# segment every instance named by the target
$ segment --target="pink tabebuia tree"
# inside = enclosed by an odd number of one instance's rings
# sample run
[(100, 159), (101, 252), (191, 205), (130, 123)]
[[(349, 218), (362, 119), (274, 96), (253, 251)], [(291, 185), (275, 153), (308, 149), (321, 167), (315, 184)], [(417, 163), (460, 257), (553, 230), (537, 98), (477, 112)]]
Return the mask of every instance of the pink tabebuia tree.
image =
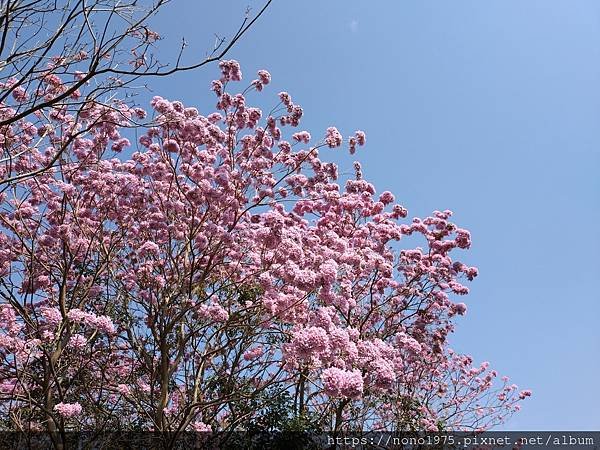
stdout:
[[(279, 93), (280, 106), (265, 118), (259, 109), (246, 104), (245, 95), (226, 92), (231, 82), (242, 78), (236, 61), (221, 62), (222, 78), (213, 82), (218, 112), (206, 115), (179, 102), (156, 97), (151, 101), (155, 122), (133, 144), (129, 128), (145, 112), (122, 105), (89, 104), (76, 119), (59, 107), (46, 119), (53, 146), (72, 140), (52, 169), (8, 186), (0, 194), (0, 404), (3, 428), (18, 430), (120, 429), (174, 431), (225, 431), (263, 424), (275, 407), (284, 404), (290, 424), (336, 431), (369, 430), (456, 430), (487, 429), (518, 409), (518, 401), (531, 394), (503, 381), (496, 384), (496, 372), (448, 349), (447, 339), (455, 316), (464, 314), (467, 308), (453, 299), (468, 292), (461, 279), (473, 279), (478, 271), (451, 258), (452, 251), (470, 248), (470, 233), (450, 222), (451, 211), (435, 211), (429, 218), (406, 220), (407, 212), (388, 191), (378, 195), (355, 163), (355, 176), (339, 185), (337, 166), (319, 157), (346, 143), (352, 153), (366, 142), (362, 131), (345, 140), (333, 126), (318, 143), (305, 130), (286, 135), (285, 129), (298, 126), (303, 112), (287, 93)], [(30, 147), (15, 160), (12, 171), (27, 173), (46, 166), (56, 152), (34, 146), (41, 129), (20, 121), (20, 139)], [(404, 235), (422, 235), (424, 248), (400, 249)], [(248, 88), (260, 91), (270, 82), (270, 75), (262, 70)], [(72, 139), (80, 126), (88, 131)], [(130, 158), (116, 157), (127, 150)]]

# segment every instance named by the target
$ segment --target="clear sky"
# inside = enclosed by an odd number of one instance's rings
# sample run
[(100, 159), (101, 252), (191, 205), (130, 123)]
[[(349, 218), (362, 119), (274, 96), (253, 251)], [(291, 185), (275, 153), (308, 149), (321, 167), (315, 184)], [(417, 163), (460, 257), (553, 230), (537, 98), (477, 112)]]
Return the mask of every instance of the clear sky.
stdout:
[[(345, 135), (362, 128), (367, 134), (367, 145), (353, 157), (333, 153), (343, 172), (351, 172), (353, 158), (362, 162), (364, 175), (381, 191), (390, 189), (409, 211), (409, 217), (424, 216), (436, 209), (452, 209), (456, 224), (472, 231), (473, 248), (461, 259), (481, 269), (467, 298), (468, 314), (459, 320), (452, 342), (456, 350), (471, 354), (478, 362), (486, 360), (521, 387), (533, 389), (534, 395), (503, 429), (522, 430), (600, 430), (600, 231), (600, 2), (593, 0), (463, 0), (443, 1), (275, 0), (266, 14), (228, 56), (239, 60), (248, 82), (259, 68), (268, 69), (274, 78), (263, 99), (286, 89), (305, 110), (303, 128), (318, 136), (333, 124)], [(187, 60), (204, 55), (216, 33), (229, 34), (240, 24), (246, 5), (258, 9), (261, 3), (255, 0), (213, 2), (176, 0), (157, 18), (155, 29), (168, 38), (162, 57), (167, 60), (182, 35), (188, 40)], [(208, 94), (208, 82), (218, 75), (215, 67), (149, 83), (157, 94), (208, 110), (214, 106), (214, 97)]]

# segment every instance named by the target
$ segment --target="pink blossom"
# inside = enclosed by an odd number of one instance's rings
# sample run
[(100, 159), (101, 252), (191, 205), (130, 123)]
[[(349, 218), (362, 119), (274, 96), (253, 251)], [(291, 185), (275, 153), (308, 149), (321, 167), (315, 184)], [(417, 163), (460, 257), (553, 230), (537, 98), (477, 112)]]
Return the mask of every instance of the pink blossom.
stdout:
[(131, 394), (131, 390), (129, 386), (125, 384), (120, 384), (117, 386), (117, 390), (121, 395), (126, 396)]
[(259, 70), (258, 73), (259, 78), (260, 82), (264, 85), (268, 85), (269, 84), (271, 80), (271, 76), (269, 72), (265, 70)]
[(532, 395), (532, 391), (530, 390), (524, 390), (519, 393), (519, 398), (522, 400), (526, 398), (526, 397), (530, 397)]
[(365, 145), (366, 140), (366, 136), (364, 132), (364, 131), (359, 130), (355, 132), (355, 134), (357, 141), (358, 145), (362, 146)]
[(198, 309), (198, 314), (202, 317), (207, 318), (213, 320), (217, 322), (225, 322), (229, 319), (229, 314), (222, 306), (215, 303), (212, 303), (208, 305), (201, 305)]
[(291, 96), (286, 92), (281, 92), (278, 94), (282, 103), (287, 106), (292, 104), (291, 101)]
[(380, 196), (379, 201), (386, 205), (393, 203), (395, 200), (395, 199), (394, 195), (390, 192), (388, 191), (384, 191)]
[(356, 146), (357, 142), (355, 137), (350, 137), (348, 141), (349, 143), (349, 151), (352, 156), (354, 154), (356, 150)]
[(114, 142), (112, 146), (112, 150), (116, 152), (120, 152), (125, 148), (131, 146), (130, 141), (126, 138), (121, 138)]
[(78, 403), (64, 403), (62, 402), (55, 405), (54, 408), (55, 411), (64, 418), (67, 419), (80, 415), (82, 412), (82, 406)]
[(169, 139), (167, 140), (166, 140), (163, 146), (164, 149), (169, 152), (174, 153), (179, 153), (180, 149), (179, 145), (177, 141), (173, 139)]
[(67, 313), (67, 317), (71, 320), (75, 322), (81, 322), (85, 323), (86, 322), (90, 323), (93, 317), (94, 316), (81, 310), (77, 308), (74, 308)]
[(455, 239), (458, 247), (464, 249), (466, 249), (470, 247), (471, 243), (471, 238), (470, 234), (467, 230), (461, 229), (457, 229), (456, 232), (456, 237)]
[(79, 334), (75, 334), (70, 338), (69, 342), (69, 346), (70, 346), (75, 349), (80, 349), (84, 347), (87, 343), (87, 339), (83, 336)]
[(103, 316), (97, 316), (92, 322), (96, 328), (107, 333), (111, 334), (115, 332), (115, 327), (110, 317), (102, 315)]
[(256, 359), (263, 355), (264, 351), (262, 346), (257, 346), (248, 350), (243, 354), (243, 358), (248, 361)]
[(328, 351), (329, 347), (329, 340), (326, 332), (323, 328), (317, 327), (308, 327), (295, 332), (294, 332), (290, 347), (290, 351), (302, 358), (307, 358), (314, 355), (317, 356)]
[(71, 310), (67, 313), (67, 317), (72, 321), (77, 323), (81, 323), (90, 327), (98, 329), (103, 331), (107, 333), (113, 333), (115, 329), (114, 325), (110, 317), (106, 316), (96, 316), (95, 314), (82, 311), (82, 310), (76, 308)]
[(325, 140), (326, 144), (331, 148), (340, 147), (343, 141), (343, 140), (342, 136), (337, 129), (338, 128), (332, 127), (327, 128), (327, 132)]
[(386, 389), (391, 387), (396, 380), (396, 376), (394, 371), (392, 365), (383, 360), (380, 360), (375, 363), (375, 368), (373, 374), (375, 381), (375, 385), (380, 388)]
[(197, 432), (211, 432), (213, 428), (209, 425), (201, 421), (197, 421), (192, 423), (192, 428)]
[(223, 83), (219, 80), (213, 80), (212, 83), (212, 89), (215, 93), (217, 96), (221, 96), (223, 91)]
[(331, 367), (324, 370), (321, 376), (325, 393), (331, 397), (338, 397), (357, 398), (362, 394), (364, 382), (361, 373), (356, 368), (351, 371), (343, 370), (335, 367)]
[(56, 308), (42, 307), (41, 309), (41, 313), (42, 315), (48, 323), (54, 325), (58, 325), (62, 320), (62, 315), (60, 311)]
[(242, 79), (242, 75), (239, 63), (234, 60), (225, 60), (218, 63), (222, 73), (222, 81), (239, 81)]
[(338, 265), (334, 260), (329, 260), (320, 265), (320, 269), (321, 275), (325, 283), (331, 284), (336, 280), (337, 276)]
[(256, 79), (252, 81), (252, 84), (258, 92), (261, 92), (263, 89), (263, 83), (258, 79)]
[(463, 315), (465, 314), (467, 310), (467, 306), (463, 303), (457, 303), (452, 306), (453, 312), (459, 315)]
[(15, 100), (19, 102), (24, 102), (28, 99), (28, 95), (26, 91), (23, 87), (19, 86), (13, 89), (12, 95)]
[(146, 241), (138, 250), (139, 255), (152, 255), (156, 256), (158, 255), (160, 251), (160, 247), (154, 242), (150, 241)]
[(301, 131), (303, 132), (294, 133), (292, 137), (295, 140), (299, 142), (308, 143), (310, 142), (311, 136), (307, 131)]

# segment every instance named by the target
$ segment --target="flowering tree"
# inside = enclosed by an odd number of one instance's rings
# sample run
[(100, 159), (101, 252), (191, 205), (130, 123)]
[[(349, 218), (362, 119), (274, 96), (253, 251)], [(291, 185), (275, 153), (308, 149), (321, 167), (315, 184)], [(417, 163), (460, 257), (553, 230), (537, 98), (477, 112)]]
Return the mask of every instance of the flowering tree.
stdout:
[[(222, 58), (266, 10), (272, 0), (267, 0), (259, 11), (252, 17), (248, 11), (238, 30), (229, 39), (217, 38), (214, 46), (202, 60), (185, 63), (184, 52), (186, 41), (182, 42), (180, 52), (175, 61), (161, 61), (156, 55), (160, 35), (148, 27), (150, 19), (163, 8), (170, 4), (171, 0), (126, 0), (116, 2), (112, 0), (40, 0), (36, 1), (4, 0), (0, 5), (0, 186), (36, 174), (57, 163), (66, 147), (78, 136), (84, 134), (92, 123), (85, 115), (92, 104), (99, 103), (119, 109), (112, 99), (119, 97), (122, 103), (124, 90), (128, 89), (128, 103), (132, 105), (134, 83), (148, 77), (168, 76), (178, 72), (196, 69)], [(28, 151), (34, 140), (37, 146), (45, 145), (53, 148), (53, 157), (34, 172), (15, 171), (14, 165), (22, 152)], [(72, 120), (87, 125), (71, 131), (70, 139), (63, 139), (60, 146), (52, 137), (63, 130), (55, 129), (50, 116), (59, 112), (70, 114)], [(37, 134), (22, 133), (22, 125), (37, 127)]]
[[(77, 117), (59, 106), (53, 108), (46, 125), (63, 133), (54, 135), (52, 149), (34, 147), (36, 127), (19, 121), (19, 136), (28, 149), (15, 157), (13, 169), (17, 176), (49, 166), (58, 145), (65, 148), (56, 166), (3, 189), (0, 199), (0, 406), (4, 429), (47, 430), (57, 437), (67, 429), (88, 430), (226, 431), (255, 428), (325, 429), (337, 432), (363, 430), (483, 430), (501, 421), (519, 407), (518, 401), (531, 394), (503, 381), (496, 384), (496, 372), (448, 349), (447, 341), (455, 316), (465, 314), (466, 306), (453, 298), (469, 292), (460, 279), (474, 279), (478, 270), (455, 260), (449, 254), (471, 246), (470, 233), (450, 222), (451, 211), (437, 211), (425, 219), (404, 220), (408, 214), (389, 191), (378, 195), (355, 162), (355, 175), (341, 186), (336, 165), (319, 157), (347, 144), (353, 154), (366, 140), (361, 130), (346, 140), (333, 126), (316, 142), (307, 131), (285, 131), (298, 126), (304, 111), (283, 91), (279, 103), (266, 117), (241, 95), (226, 92), (232, 82), (241, 80), (240, 66), (234, 61), (221, 61), (222, 78), (213, 82), (218, 111), (205, 115), (179, 102), (156, 97), (151, 101), (154, 127), (138, 130), (142, 135), (133, 146), (126, 135), (143, 111), (120, 104), (118, 108), (91, 102)], [(261, 91), (270, 81), (269, 72), (260, 71), (247, 90)], [(421, 235), (425, 248), (402, 249), (402, 238), (411, 235)], [(288, 422), (270, 421), (276, 415)]]

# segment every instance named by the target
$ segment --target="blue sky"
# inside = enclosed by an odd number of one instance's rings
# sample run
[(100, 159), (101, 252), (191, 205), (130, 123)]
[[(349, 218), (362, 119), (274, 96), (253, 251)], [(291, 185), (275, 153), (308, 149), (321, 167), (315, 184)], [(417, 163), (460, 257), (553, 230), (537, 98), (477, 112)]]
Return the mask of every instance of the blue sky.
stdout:
[[(354, 157), (332, 153), (342, 172), (350, 172), (354, 158), (362, 162), (364, 175), (381, 191), (391, 190), (409, 211), (409, 217), (424, 216), (436, 209), (452, 209), (456, 223), (472, 232), (474, 245), (461, 259), (480, 268), (480, 275), (471, 285), (471, 294), (464, 299), (470, 312), (458, 322), (452, 345), (480, 361), (486, 360), (522, 387), (533, 389), (534, 395), (503, 429), (522, 430), (596, 430), (600, 428), (600, 298), (597, 289), (600, 278), (598, 221), (600, 221), (600, 2), (579, 0), (344, 1), (340, 0), (290, 2), (275, 0), (266, 14), (227, 57), (238, 59), (249, 82), (259, 68), (269, 69), (274, 79), (262, 99), (286, 89), (305, 110), (303, 128), (318, 136), (333, 124), (345, 135), (362, 128), (367, 134), (367, 145)], [(162, 58), (167, 59), (183, 35), (188, 42), (188, 60), (204, 55), (216, 33), (229, 34), (237, 28), (247, 5), (258, 10), (260, 1), (197, 2), (177, 0), (158, 16), (155, 28), (167, 38)], [(216, 66), (170, 78), (149, 81), (156, 94), (210, 111), (215, 101), (207, 90), (210, 80), (217, 77)]]

